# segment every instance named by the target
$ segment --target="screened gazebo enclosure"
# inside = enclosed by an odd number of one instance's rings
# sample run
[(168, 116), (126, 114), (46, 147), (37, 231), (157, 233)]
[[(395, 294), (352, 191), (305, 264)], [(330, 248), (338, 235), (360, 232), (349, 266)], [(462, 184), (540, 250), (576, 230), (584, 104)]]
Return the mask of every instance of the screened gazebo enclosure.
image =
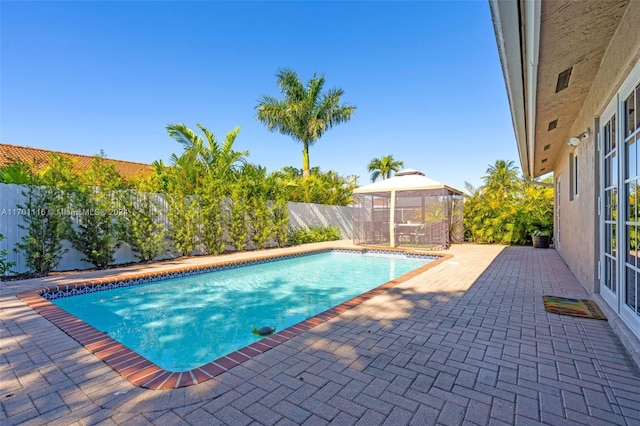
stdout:
[(427, 177), (417, 170), (407, 169), (397, 173), (394, 177), (354, 189), (353, 239), (355, 244), (364, 244), (426, 248), (431, 249), (447, 249), (453, 243), (462, 243), (464, 238), (463, 217), (463, 197), (462, 192)]

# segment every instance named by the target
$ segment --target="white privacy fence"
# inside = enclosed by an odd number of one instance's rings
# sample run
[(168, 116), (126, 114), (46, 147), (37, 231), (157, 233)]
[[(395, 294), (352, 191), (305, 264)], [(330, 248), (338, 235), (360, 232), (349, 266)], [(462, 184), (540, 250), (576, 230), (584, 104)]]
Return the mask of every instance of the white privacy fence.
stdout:
[[(22, 194), (28, 190), (26, 186), (0, 183), (0, 233), (5, 237), (0, 243), (0, 250), (8, 249), (7, 261), (16, 262), (11, 271), (18, 273), (27, 272), (24, 256), (20, 253), (15, 251), (16, 243), (20, 242), (27, 232), (19, 227), (25, 215), (32, 213), (18, 207), (26, 203), (26, 197)], [(288, 203), (290, 219), (290, 227), (295, 229), (307, 227), (332, 226), (340, 230), (341, 236), (345, 239), (351, 239), (353, 235), (352, 207), (299, 203)], [(67, 250), (56, 269), (60, 271), (89, 269), (93, 267), (90, 263), (82, 261), (83, 254), (73, 248), (69, 241), (63, 240), (63, 247)], [(114, 264), (124, 264), (139, 261), (128, 244), (123, 244), (116, 252), (114, 256)], [(177, 256), (177, 250), (169, 244), (167, 255), (158, 259), (173, 257)], [(167, 222), (165, 209), (164, 216), (158, 217), (159, 221)], [(73, 214), (77, 212), (65, 211), (60, 214)], [(163, 201), (161, 193), (158, 200)], [(113, 212), (114, 216), (121, 212)], [(167, 205), (161, 201), (160, 205)]]

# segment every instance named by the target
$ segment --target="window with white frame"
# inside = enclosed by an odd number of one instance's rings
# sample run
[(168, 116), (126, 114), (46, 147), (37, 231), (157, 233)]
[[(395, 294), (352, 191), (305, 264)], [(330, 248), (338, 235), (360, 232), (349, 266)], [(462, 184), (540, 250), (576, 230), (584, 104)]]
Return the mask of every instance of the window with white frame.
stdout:
[(578, 195), (578, 156), (571, 152), (569, 157), (570, 165), (570, 200), (576, 199)]

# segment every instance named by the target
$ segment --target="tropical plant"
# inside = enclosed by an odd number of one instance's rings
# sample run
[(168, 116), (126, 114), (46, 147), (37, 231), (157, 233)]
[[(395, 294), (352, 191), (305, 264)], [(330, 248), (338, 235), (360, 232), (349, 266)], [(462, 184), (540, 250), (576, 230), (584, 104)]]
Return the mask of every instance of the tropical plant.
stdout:
[(553, 230), (553, 188), (548, 186), (543, 186), (525, 182), (523, 186), (524, 195), (522, 201), (522, 214), (525, 219), (526, 225), (526, 230), (530, 235), (537, 236), (552, 236)]
[(374, 182), (380, 177), (384, 180), (390, 177), (392, 172), (395, 173), (399, 171), (404, 165), (403, 161), (398, 160), (394, 160), (393, 155), (388, 155), (380, 158), (374, 158), (369, 162), (368, 167), (368, 171), (371, 172), (371, 181)]
[(29, 270), (37, 274), (45, 274), (56, 268), (66, 250), (62, 244), (71, 226), (71, 212), (69, 208), (70, 194), (78, 184), (71, 160), (65, 157), (51, 153), (47, 165), (38, 173), (29, 171), (29, 185), (27, 190), (22, 192), (26, 199), (25, 203), (18, 205), (18, 209), (27, 213), (21, 216), (22, 221), (18, 226), (26, 231), (20, 242), (16, 243), (15, 251), (20, 253), (24, 256), (26, 265)]
[(278, 181), (278, 185), (282, 188), (287, 201), (333, 205), (348, 205), (352, 200), (353, 190), (357, 187), (356, 176), (342, 176), (331, 170), (323, 172), (317, 167), (312, 168), (309, 178), (302, 178), (302, 170), (291, 167), (285, 167), (279, 171), (275, 171), (270, 175)]
[(68, 238), (76, 249), (83, 254), (82, 260), (89, 262), (99, 269), (103, 269), (113, 262), (115, 253), (122, 243), (119, 230), (118, 219), (115, 213), (123, 211), (116, 192), (124, 188), (124, 183), (112, 163), (108, 163), (102, 155), (96, 155), (92, 160), (91, 167), (82, 174), (82, 185), (77, 187), (72, 196), (72, 205), (74, 213), (74, 226), (69, 229)]
[(227, 134), (224, 141), (220, 142), (215, 138), (214, 134), (201, 125), (197, 124), (204, 137), (182, 124), (167, 125), (168, 134), (184, 147), (183, 153), (179, 156), (171, 155), (172, 166), (168, 171), (160, 161), (154, 164), (156, 178), (167, 190), (168, 217), (170, 222), (170, 235), (182, 255), (190, 255), (198, 244), (202, 243), (206, 253), (219, 253), (224, 249), (222, 208), (224, 200), (231, 193), (230, 184), (236, 180), (241, 166), (246, 163), (247, 151), (233, 151), (233, 144), (240, 130), (236, 128)]
[(500, 193), (503, 197), (509, 195), (512, 191), (517, 190), (522, 181), (519, 176), (518, 169), (513, 160), (497, 160), (494, 165), (490, 165), (486, 172), (487, 173), (483, 178), (485, 191), (491, 191)]
[(167, 167), (161, 159), (152, 162), (151, 164), (153, 171), (148, 177), (139, 181), (138, 184), (151, 188), (153, 192), (164, 193), (168, 192), (169, 190), (171, 175), (169, 167)]
[(324, 199), (317, 200), (313, 202), (321, 204), (338, 205), (346, 205), (352, 202), (353, 198), (353, 191), (357, 186), (357, 178), (354, 176), (342, 176), (334, 171), (330, 170), (326, 172), (320, 173), (316, 176), (320, 183), (320, 187), (324, 189), (325, 195)]
[(466, 182), (466, 190), (464, 208), (464, 221), (466, 238), (479, 243), (525, 244), (531, 235), (537, 233), (545, 233), (550, 234), (553, 228), (553, 188), (546, 186), (527, 182), (522, 178), (518, 176), (518, 172), (512, 161), (497, 160), (495, 164), (487, 169), (487, 175), (483, 177), (485, 184), (479, 188), (475, 188)]
[(256, 108), (258, 120), (267, 126), (270, 131), (276, 130), (285, 135), (291, 136), (295, 140), (303, 144), (303, 155), (302, 169), (304, 178), (310, 176), (309, 153), (309, 147), (315, 143), (327, 130), (338, 124), (349, 121), (356, 107), (346, 104), (339, 104), (344, 90), (336, 88), (323, 92), (325, 81), (324, 76), (313, 75), (306, 85), (302, 83), (296, 72), (290, 69), (280, 69), (276, 75), (279, 88), (283, 96), (282, 100), (272, 96), (265, 95), (260, 99)]
[(233, 151), (233, 144), (240, 130), (239, 126), (227, 134), (224, 141), (220, 142), (215, 138), (214, 134), (200, 124), (195, 125), (204, 133), (204, 138), (188, 128), (183, 123), (169, 125), (166, 127), (169, 135), (183, 146), (184, 150), (180, 157), (172, 154), (171, 159), (174, 165), (182, 168), (185, 172), (185, 178), (183, 183), (189, 184), (190, 192), (194, 193), (201, 181), (207, 175), (215, 180), (224, 181), (231, 180), (233, 174), (238, 172), (238, 167), (246, 162), (247, 151)]

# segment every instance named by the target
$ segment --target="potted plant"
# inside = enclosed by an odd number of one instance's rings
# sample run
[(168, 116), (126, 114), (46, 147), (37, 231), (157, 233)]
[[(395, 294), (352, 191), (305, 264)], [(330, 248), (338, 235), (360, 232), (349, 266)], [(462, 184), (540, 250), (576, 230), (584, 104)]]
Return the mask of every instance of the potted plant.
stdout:
[(527, 227), (528, 232), (531, 237), (534, 248), (549, 248), (553, 233), (553, 209), (543, 204), (536, 203), (535, 207), (530, 212), (528, 216)]
[(550, 241), (551, 237), (551, 233), (549, 230), (541, 229), (535, 229), (531, 234), (534, 249), (535, 248), (549, 248)]

